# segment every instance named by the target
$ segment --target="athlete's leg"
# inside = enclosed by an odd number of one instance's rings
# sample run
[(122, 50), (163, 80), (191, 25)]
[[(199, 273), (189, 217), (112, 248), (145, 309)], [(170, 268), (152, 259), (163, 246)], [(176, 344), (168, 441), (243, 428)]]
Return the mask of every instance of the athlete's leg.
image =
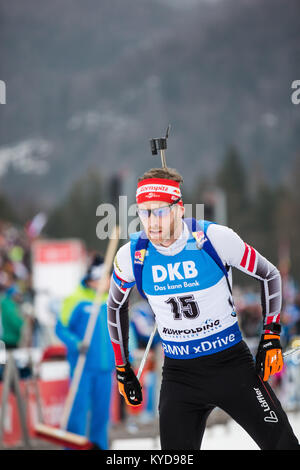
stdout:
[(299, 450), (299, 443), (289, 423), (287, 416), (275, 394), (268, 383), (264, 382), (256, 373), (253, 359), (250, 352), (245, 344), (241, 343), (238, 354), (231, 358), (230, 364), (220, 372), (219, 377), (224, 385), (219, 396), (219, 401), (218, 405), (243, 427), (254, 440), (260, 448), (265, 450), (294, 449)]
[(161, 450), (199, 450), (200, 448), (207, 418), (214, 407), (197, 404), (193, 397), (194, 391), (186, 384), (175, 381), (163, 380), (160, 394), (159, 413)]

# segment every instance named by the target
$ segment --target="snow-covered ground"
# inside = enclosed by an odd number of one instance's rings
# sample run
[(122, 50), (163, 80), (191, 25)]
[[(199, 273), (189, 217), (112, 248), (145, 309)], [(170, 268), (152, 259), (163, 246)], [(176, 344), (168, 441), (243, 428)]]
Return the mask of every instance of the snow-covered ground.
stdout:
[[(225, 425), (215, 425), (207, 428), (204, 435), (201, 449), (206, 450), (259, 450), (256, 444), (252, 439), (238, 424), (231, 420)], [(160, 450), (160, 445), (158, 437), (154, 439), (150, 438), (140, 439), (133, 438), (131, 439), (120, 439), (112, 442), (111, 450)], [(300, 413), (288, 413), (289, 419), (294, 431), (300, 442)]]

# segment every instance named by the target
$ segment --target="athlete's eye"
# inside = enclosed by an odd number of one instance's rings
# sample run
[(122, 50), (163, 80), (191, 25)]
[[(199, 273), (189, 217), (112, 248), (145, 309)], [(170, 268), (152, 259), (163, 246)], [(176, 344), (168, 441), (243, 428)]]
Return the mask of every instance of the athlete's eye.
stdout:
[(151, 214), (151, 212), (154, 216), (159, 218), (164, 217), (170, 213), (171, 207), (172, 206), (164, 206), (164, 207), (153, 209), (138, 209), (138, 216), (139, 214), (140, 218), (145, 219), (149, 218)]
[(173, 206), (177, 204), (181, 199), (181, 197), (176, 200), (170, 204), (165, 206), (153, 209), (137, 209), (138, 214), (142, 219), (146, 219), (150, 217), (151, 213), (156, 217), (162, 218), (170, 214), (170, 212)]
[(149, 211), (146, 209), (138, 209), (137, 211), (140, 218), (145, 219), (149, 217)]
[(164, 207), (155, 209), (154, 208), (152, 212), (155, 217), (164, 217), (170, 213), (171, 207), (172, 206), (168, 206)]

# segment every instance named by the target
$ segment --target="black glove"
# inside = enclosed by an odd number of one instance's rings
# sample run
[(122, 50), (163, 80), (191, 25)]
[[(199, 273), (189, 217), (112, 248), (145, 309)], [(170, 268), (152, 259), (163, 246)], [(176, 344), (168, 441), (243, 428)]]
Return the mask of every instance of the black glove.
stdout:
[(140, 384), (131, 367), (130, 363), (128, 363), (124, 366), (116, 366), (116, 375), (118, 383), (119, 392), (124, 398), (126, 403), (130, 406), (140, 406), (143, 400), (142, 393), (142, 389)]
[(260, 341), (257, 352), (256, 357), (256, 372), (263, 378), (263, 382), (269, 380), (269, 376), (281, 371), (283, 365), (282, 348), (280, 342), (280, 336), (273, 334), (263, 334)]

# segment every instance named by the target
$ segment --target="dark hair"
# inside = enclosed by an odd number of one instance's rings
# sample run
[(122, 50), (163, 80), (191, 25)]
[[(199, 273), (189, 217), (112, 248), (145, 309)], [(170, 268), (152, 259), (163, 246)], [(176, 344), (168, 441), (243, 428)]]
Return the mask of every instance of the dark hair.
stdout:
[(156, 178), (164, 178), (173, 180), (180, 183), (183, 183), (183, 178), (177, 170), (172, 168), (164, 168), (160, 167), (162, 168), (153, 168), (145, 172), (142, 176), (138, 177), (138, 182), (139, 182), (145, 179)]

